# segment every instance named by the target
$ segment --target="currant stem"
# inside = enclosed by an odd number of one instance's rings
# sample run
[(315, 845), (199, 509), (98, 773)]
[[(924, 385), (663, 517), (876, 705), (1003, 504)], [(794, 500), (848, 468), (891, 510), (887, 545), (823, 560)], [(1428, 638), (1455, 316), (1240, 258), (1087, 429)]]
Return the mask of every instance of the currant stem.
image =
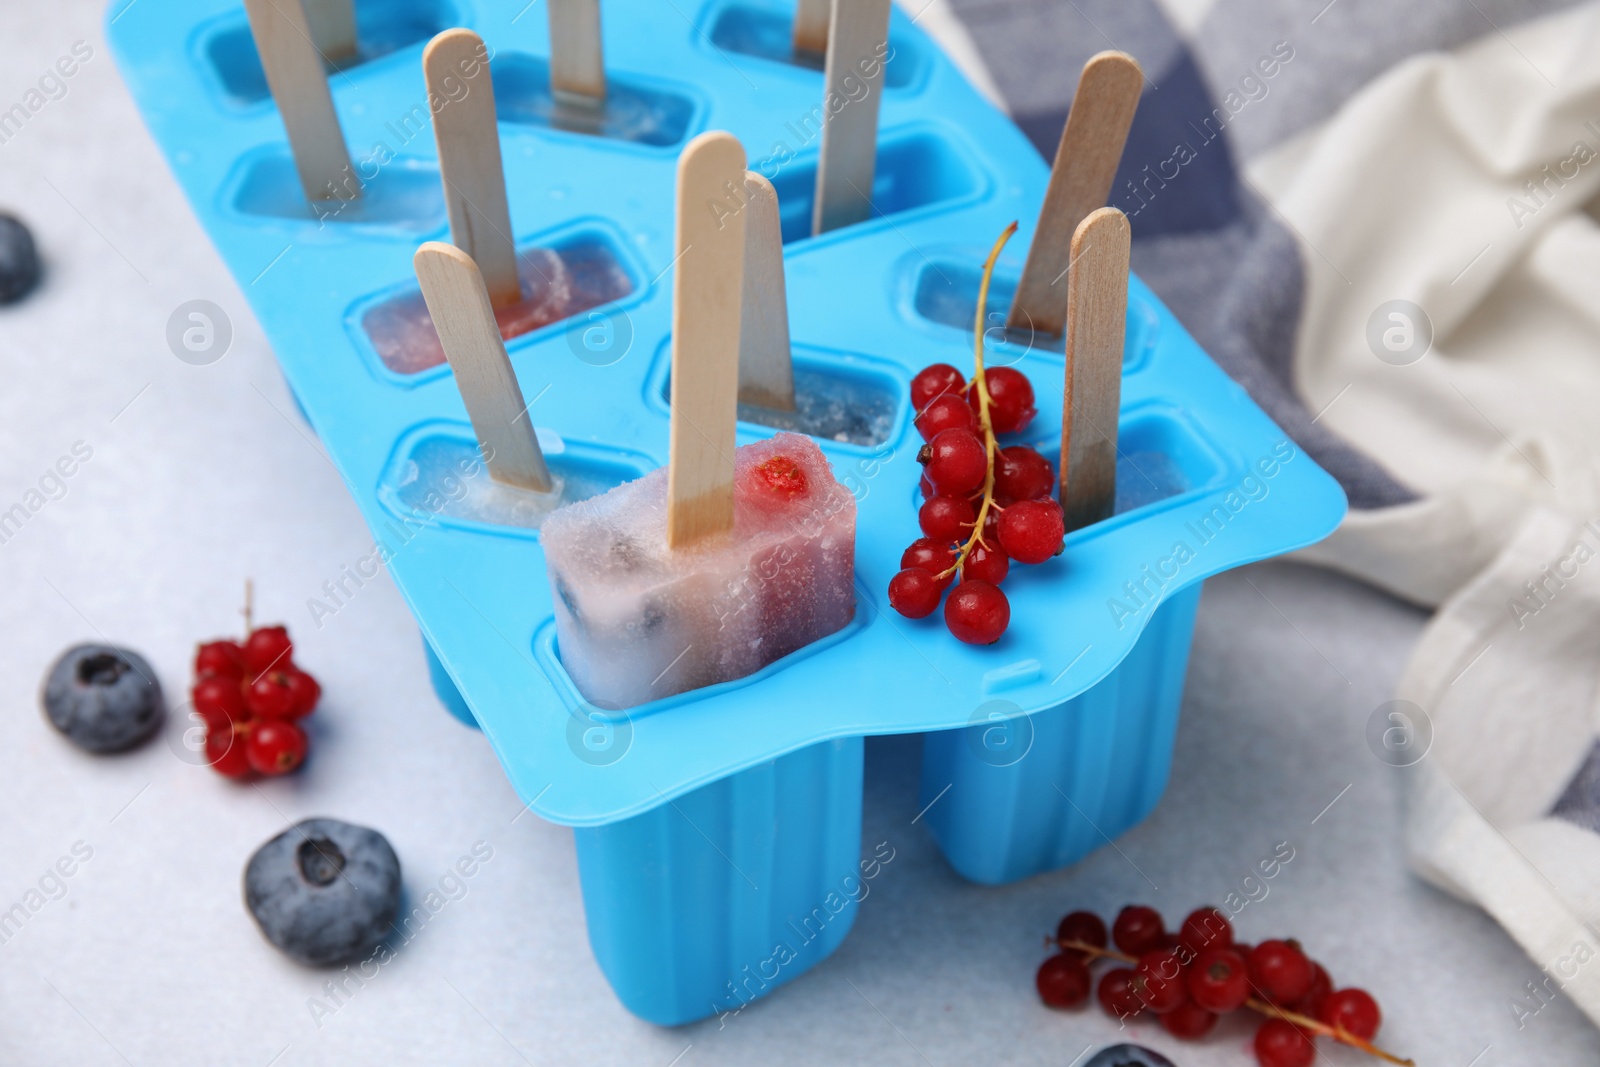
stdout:
[(244, 606), (242, 612), (245, 622), (245, 636), (247, 641), (253, 630), (253, 580), (248, 577), (245, 581), (245, 591)]
[(983, 353), (988, 292), (997, 260), (1007, 242), (1019, 226), (1014, 220), (999, 236), (985, 262), (979, 289), (975, 314), (975, 346), (973, 382), (979, 399), (979, 425), (984, 441), (987, 465), (983, 489), (983, 497), (971, 534), (961, 547), (954, 564), (939, 575), (940, 579), (958, 574), (962, 565), (973, 549), (982, 542), (982, 535), (988, 512), (994, 507), (995, 458), (998, 447), (989, 411), (991, 399), (988, 391)]
[[(1405, 1067), (1415, 1067), (1415, 1061), (1398, 1057), (1341, 1028), (1332, 1026), (1305, 1015), (1283, 1009), (1255, 997), (1245, 1000), (1245, 1006), (1261, 1014), (1285, 1020), (1300, 1029), (1317, 1033), (1353, 1047), (1383, 1061)], [(1094, 959), (1103, 958), (1113, 959), (1131, 966), (1137, 964), (1137, 958), (1117, 951), (1074, 940), (1061, 941), (1046, 937), (1046, 945), (1082, 952)]]
[(1259, 999), (1252, 997), (1246, 1000), (1245, 1005), (1255, 1011), (1269, 1016), (1283, 1019), (1304, 1030), (1311, 1030), (1358, 1049), (1384, 1061), (1406, 1067), (1415, 1067), (1414, 1061), (1397, 1057), (1346, 1031), (1301, 1014), (1283, 1009)]

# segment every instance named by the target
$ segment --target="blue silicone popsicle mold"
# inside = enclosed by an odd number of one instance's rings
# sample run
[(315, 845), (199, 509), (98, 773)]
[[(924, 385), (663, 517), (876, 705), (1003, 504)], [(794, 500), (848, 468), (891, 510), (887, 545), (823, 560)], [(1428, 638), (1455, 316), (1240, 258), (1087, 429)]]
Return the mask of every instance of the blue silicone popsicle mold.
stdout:
[[(276, 349), (287, 380), (389, 556), (388, 568), (421, 624), (433, 680), (451, 712), (482, 727), (519, 794), (540, 817), (575, 827), (591, 945), (618, 997), (642, 1018), (673, 1025), (737, 1006), (801, 974), (840, 944), (876, 859), (859, 842), (863, 735), (923, 731), (925, 819), (951, 863), (969, 879), (996, 884), (1067, 865), (1149, 813), (1166, 781), (1201, 579), (1320, 539), (1342, 518), (1343, 494), (1209, 359), (1139, 279), (1131, 279), (1121, 425), (1123, 511), (1069, 537), (1065, 554), (1008, 582), (1014, 622), (995, 648), (961, 646), (935, 618), (914, 623), (886, 612), (885, 587), (915, 529), (916, 443), (904, 397), (914, 371), (936, 360), (967, 367), (977, 263), (1007, 221), (1023, 223), (996, 275), (996, 314), (1015, 282), (1042, 196), (1047, 169), (1018, 130), (976, 94), (908, 18), (893, 16), (872, 219), (816, 238), (807, 235), (822, 76), (785, 55), (789, 10), (782, 0), (604, 0), (606, 63), (630, 110), (594, 134), (552, 127), (541, 78), (549, 52), (544, 14), (486, 0), (359, 0), (363, 53), (330, 80), (348, 144), (370, 180), (361, 204), (320, 223), (299, 197), (281, 123), (265, 88), (239, 0), (115, 0), (107, 33), (149, 127)], [(448, 238), (423, 88), (419, 50), (431, 32), (454, 24), (475, 29), (492, 47), (511, 212), (519, 248), (581, 245), (614, 258), (632, 289), (623, 299), (512, 340), (507, 347), (554, 469), (591, 488), (633, 477), (665, 462), (675, 159), (683, 141), (704, 129), (730, 129), (779, 190), (797, 368), (885, 403), (875, 443), (820, 442), (859, 502), (857, 618), (847, 629), (752, 676), (617, 713), (587, 708), (561, 669), (538, 535), (419, 492), (412, 464), (469, 452), (474, 442), (447, 366), (404, 374), (381, 359), (361, 325), (374, 300), (415, 290), (410, 258), (419, 241)], [(1019, 439), (1058, 448), (1063, 365), (1059, 350), (998, 340), (988, 357), (1032, 376), (1041, 413)], [(774, 432), (757, 421), (740, 421), (741, 443)]]

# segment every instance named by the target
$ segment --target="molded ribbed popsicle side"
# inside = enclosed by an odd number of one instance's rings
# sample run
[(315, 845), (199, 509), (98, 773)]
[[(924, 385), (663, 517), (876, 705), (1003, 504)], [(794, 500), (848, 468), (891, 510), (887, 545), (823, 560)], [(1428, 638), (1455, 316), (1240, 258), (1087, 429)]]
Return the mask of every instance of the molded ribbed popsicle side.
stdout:
[(924, 735), (922, 805), (932, 804), (925, 818), (947, 859), (962, 876), (982, 884), (1003, 884), (1070, 865), (1144, 819), (1160, 798), (1168, 778), (1200, 586), (1195, 585), (1171, 597), (1154, 614), (1133, 650), (1111, 674), (1076, 698), (1040, 713)]
[(804, 973), (836, 949), (854, 922), (860, 888), (863, 738), (855, 737), (820, 743), (716, 781), (633, 818), (574, 831), (590, 942), (601, 969), (623, 1003), (638, 1016), (661, 1025), (677, 1025), (741, 1007)]

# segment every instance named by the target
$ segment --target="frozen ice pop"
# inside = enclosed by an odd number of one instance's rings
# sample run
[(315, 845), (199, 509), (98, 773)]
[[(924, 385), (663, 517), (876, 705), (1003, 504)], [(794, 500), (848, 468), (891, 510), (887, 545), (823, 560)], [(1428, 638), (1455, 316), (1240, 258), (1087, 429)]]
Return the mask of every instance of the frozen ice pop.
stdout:
[(1117, 482), (1121, 379), (1125, 341), (1131, 227), (1121, 210), (1107, 207), (1092, 212), (1077, 226), (1072, 243), (1072, 267), (1068, 280), (1062, 434), (1059, 471), (1060, 497), (1067, 532), (1101, 521), (1114, 513)]
[[(517, 263), (523, 297), (515, 302), (493, 308), (502, 336), (506, 341), (628, 295), (634, 289), (631, 279), (608, 248), (595, 240), (573, 240), (552, 248), (527, 248), (518, 254)], [(445, 352), (420, 290), (408, 290), (365, 311), (360, 322), (379, 358), (388, 369), (400, 374), (415, 374), (445, 362)]]
[(744, 182), (745, 152), (730, 134), (712, 131), (690, 141), (679, 161), (672, 351), (672, 417), (668, 468), (553, 513), (542, 532), (562, 663), (584, 697), (599, 708), (624, 708), (746, 675), (843, 627), (854, 614), (853, 569), (856, 506), (852, 494), (837, 482), (815, 441), (789, 433), (735, 449), (745, 215), (721, 202)]
[(1094, 55), (1083, 68), (1060, 140), (1033, 241), (1008, 314), (1007, 328), (1031, 336), (1058, 337), (1064, 332), (1068, 310), (1067, 293), (1059, 283), (1076, 261), (1072, 254), (1073, 237), (1084, 218), (1107, 203), (1145, 80), (1138, 62), (1124, 52), (1106, 51)]
[(735, 451), (734, 529), (674, 550), (666, 546), (667, 471), (662, 469), (596, 497), (562, 508), (547, 519), (541, 532), (554, 600), (561, 661), (584, 697), (602, 709), (624, 708), (748, 674), (847, 625), (854, 613), (853, 567), (856, 508), (853, 494), (836, 480), (818, 446), (806, 436), (781, 434)]
[(890, 0), (834, 0), (826, 42), (824, 113), (813, 208), (812, 234), (820, 234), (869, 219), (873, 212), (871, 197), (875, 175), (878, 127), (891, 7)]
[(607, 97), (603, 54), (599, 0), (549, 0), (547, 7), (551, 44), (551, 91), (556, 98), (592, 108), (604, 107)]
[[(459, 27), (436, 35), (423, 52), (423, 67), (431, 99), (460, 99), (435, 115), (434, 126), (443, 188), (450, 219), (452, 242), (475, 262), (485, 284), (502, 339), (510, 339), (628, 294), (633, 282), (603, 242), (571, 238), (560, 247), (516, 251), (509, 211), (487, 49), (480, 36)], [(446, 354), (430, 311), (418, 292), (406, 292), (364, 311), (361, 323), (382, 363), (397, 374), (414, 374), (444, 362)]]
[(361, 194), (361, 183), (356, 180), (326, 77), (322, 57), (314, 43), (305, 7), (299, 2), (280, 5), (272, 0), (245, 0), (246, 11), (264, 73), (284, 125), (304, 193), (310, 201), (358, 198)]

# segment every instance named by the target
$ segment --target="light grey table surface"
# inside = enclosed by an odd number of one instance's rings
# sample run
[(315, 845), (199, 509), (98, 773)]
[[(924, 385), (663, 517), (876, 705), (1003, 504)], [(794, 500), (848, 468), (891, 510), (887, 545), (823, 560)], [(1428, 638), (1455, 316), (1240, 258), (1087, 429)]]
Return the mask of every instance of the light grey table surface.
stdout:
[[(1548, 1007), (1519, 1031), (1508, 1003), (1538, 971), (1489, 919), (1412, 879), (1403, 863), (1399, 774), (1367, 752), (1363, 725), (1389, 693), (1423, 621), (1419, 613), (1342, 579), (1280, 562), (1209, 582), (1201, 610), (1170, 789), (1151, 820), (1073, 869), (1000, 889), (966, 885), (946, 867), (915, 815), (916, 739), (870, 741), (864, 842), (895, 848), (841, 951), (815, 971), (733, 1019), (664, 1032), (632, 1017), (615, 1001), (588, 952), (570, 832), (524, 816), (484, 738), (447, 716), (429, 692), (415, 626), (386, 576), (372, 581), (337, 615), (314, 625), (305, 602), (372, 543), (343, 485), (297, 414), (259, 330), (147, 137), (101, 39), (99, 2), (73, 0), (0, 10), (0, 111), (19, 99), (78, 39), (95, 56), (0, 149), (0, 205), (30, 222), (50, 265), (46, 286), (24, 305), (0, 311), (0, 512), (25, 499), (48, 468), (82, 441), (93, 457), (0, 548), (0, 912), (19, 902), (75, 843), (93, 856), (0, 947), (0, 1062), (8, 1065), (441, 1063), (768, 1064), (1066, 1063), (1118, 1034), (1101, 1014), (1045, 1011), (1031, 988), (1042, 936), (1065, 910), (1147, 900), (1173, 916), (1229, 893), (1279, 841), (1293, 844), (1295, 859), (1238, 921), (1244, 938), (1296, 934), (1341, 980), (1374, 990), (1389, 1013), (1382, 1042), (1432, 1067), (1600, 1062), (1600, 1035), (1565, 1001)], [(255, 578), (261, 617), (291, 624), (301, 660), (326, 686), (307, 769), (292, 779), (242, 788), (180, 758), (164, 739), (114, 759), (83, 756), (44, 724), (35, 695), (44, 667), (69, 643), (103, 638), (142, 650), (180, 701), (195, 640), (236, 630), (244, 577)], [(402, 856), (408, 892), (417, 900), (480, 840), (494, 856), (374, 979), (320, 1019), (309, 1009), (327, 977), (291, 964), (262, 941), (240, 902), (240, 870), (251, 851), (292, 819), (322, 813), (381, 828)], [(170, 312), (194, 297), (217, 301), (233, 320), (232, 351), (202, 368), (174, 359), (163, 337)], [(1246, 1028), (1228, 1020), (1201, 1046), (1180, 1046), (1149, 1025), (1135, 1035), (1189, 1065), (1249, 1063)], [(1361, 1063), (1349, 1050), (1329, 1050), (1324, 1063)]]

